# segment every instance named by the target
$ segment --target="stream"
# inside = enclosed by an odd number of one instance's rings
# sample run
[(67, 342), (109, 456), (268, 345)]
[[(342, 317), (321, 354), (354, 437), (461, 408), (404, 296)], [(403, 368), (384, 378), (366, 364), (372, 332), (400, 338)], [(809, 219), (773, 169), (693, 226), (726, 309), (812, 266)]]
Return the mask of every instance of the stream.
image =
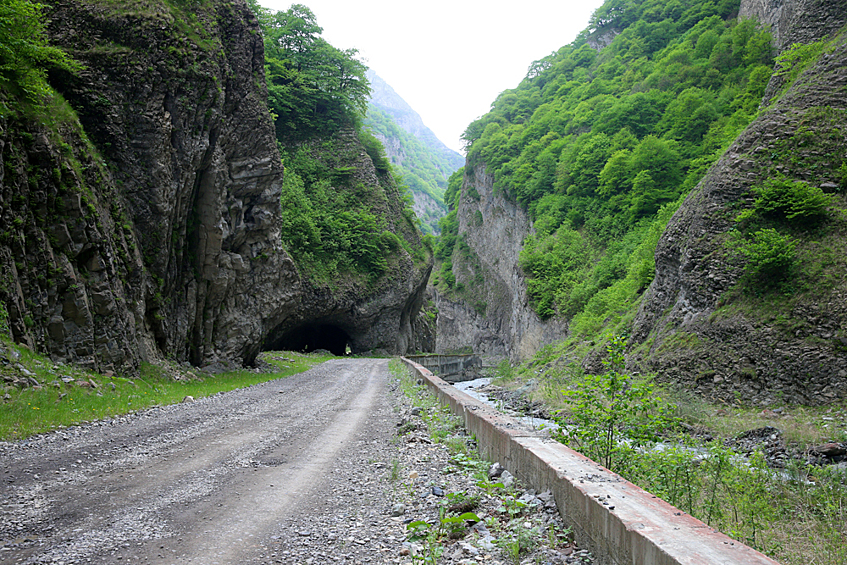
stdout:
[(536, 432), (554, 430), (559, 428), (558, 424), (552, 420), (528, 416), (514, 410), (501, 400), (491, 398), (483, 389), (490, 385), (492, 379), (489, 377), (483, 377), (476, 379), (467, 381), (452, 383), (455, 388), (484, 403), (489, 405), (510, 416), (517, 420), (525, 428)]

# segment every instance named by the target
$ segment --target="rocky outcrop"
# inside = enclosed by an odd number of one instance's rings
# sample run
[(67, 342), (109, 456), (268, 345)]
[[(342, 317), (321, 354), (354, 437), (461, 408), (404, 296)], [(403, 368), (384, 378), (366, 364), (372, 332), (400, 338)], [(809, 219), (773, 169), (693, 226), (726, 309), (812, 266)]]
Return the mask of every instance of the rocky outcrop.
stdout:
[(743, 0), (740, 5), (739, 18), (753, 18), (769, 27), (773, 36), (775, 45), (780, 51), (794, 43), (806, 44), (838, 31), (844, 25), (844, 15), (847, 11), (847, 3), (842, 0)]
[(58, 116), (70, 109), (59, 103), (48, 109), (56, 121), (39, 123), (25, 119), (0, 121), (0, 216), (3, 229), (0, 240), (0, 296), (6, 320), (1, 320), (15, 341), (48, 353), (56, 360), (74, 362), (92, 369), (109, 370), (134, 369), (145, 355), (144, 318), (143, 295), (147, 281), (131, 224), (123, 225), (124, 209), (115, 195), (111, 171), (93, 154), (73, 122), (63, 122)]
[(532, 229), (528, 214), (513, 202), (493, 192), (493, 179), (481, 165), (466, 172), (458, 209), (459, 237), (464, 243), (453, 255), (453, 272), (456, 277), (456, 288), (462, 288), (458, 296), (439, 293), (436, 301), (438, 310), (437, 353), (470, 350), (482, 355), (505, 355), (516, 361), (526, 358), (546, 344), (566, 336), (567, 324), (561, 321), (542, 321), (530, 307), (525, 279), (518, 262), (522, 242)]
[[(847, 395), (847, 290), (842, 252), (837, 252), (832, 261), (827, 258), (832, 249), (843, 249), (844, 192), (837, 199), (839, 210), (820, 232), (792, 234), (800, 243), (799, 270), (794, 279), (794, 295), (754, 297), (737, 287), (745, 262), (726, 245), (738, 213), (752, 204), (751, 188), (777, 173), (832, 191), (844, 186), (842, 168), (847, 142), (841, 133), (847, 126), (847, 101), (843, 94), (847, 81), (847, 36), (842, 34), (831, 53), (826, 53), (769, 106), (737, 140), (689, 196), (669, 224), (656, 249), (656, 277), (646, 293), (633, 326), (632, 342), (639, 344), (630, 356), (630, 363), (647, 368), (708, 397), (732, 400), (738, 397), (767, 404), (780, 400), (810, 404), (833, 402)], [(840, 11), (841, 27), (847, 13)]]
[(142, 317), (137, 326), (164, 355), (202, 365), (223, 358), (252, 362), (260, 349), (260, 343), (275, 315), (290, 304), (298, 286), (294, 265), (282, 250), (279, 235), (279, 193), (283, 171), (275, 145), (274, 131), (267, 111), (263, 74), (263, 45), (254, 16), (244, 3), (213, 2), (194, 12), (156, 3), (128, 11), (104, 8), (91, 2), (53, 2), (51, 37), (87, 66), (77, 77), (56, 77), (56, 86), (78, 111), (83, 128), (112, 169), (116, 196), (123, 200), (145, 269), (143, 291), (137, 292)]
[[(308, 345), (323, 344), (322, 348), (341, 354), (346, 344), (354, 354), (377, 351), (393, 354), (400, 354), (415, 350), (412, 322), (417, 316), (424, 299), (427, 281), (432, 267), (432, 257), (428, 250), (414, 258), (403, 246), (391, 253), (387, 272), (376, 279), (343, 273), (329, 285), (310, 280), (306, 274), (302, 278), (301, 290), (292, 308), (288, 309), (266, 338), (266, 347), (272, 349), (289, 348), (299, 340), (303, 330), (320, 329)], [(334, 182), (332, 189), (336, 192), (350, 191), (356, 194), (360, 206), (385, 221), (385, 229), (404, 241), (409, 249), (425, 249), (421, 234), (407, 214), (395, 180), (389, 171), (377, 169), (354, 131), (343, 131), (334, 137), (333, 150), (328, 154), (322, 139), (307, 143), (310, 153), (316, 162), (350, 171), (350, 179)]]
[(416, 316), (411, 320), (412, 332), (412, 342), (409, 350), (418, 353), (433, 353), (436, 349), (436, 340), (437, 320), (438, 312), (436, 308), (433, 287), (427, 286), (422, 305)]
[(396, 277), (375, 289), (355, 289), (326, 301), (320, 290), (304, 285), (296, 266), (283, 249), (280, 238), (280, 189), (284, 175), (266, 102), (263, 41), (255, 18), (243, 0), (208, 2), (192, 6), (156, 1), (128, 6), (82, 1), (58, 0), (49, 6), (51, 40), (86, 66), (78, 75), (54, 74), (49, 80), (65, 99), (56, 98), (43, 118), (7, 117), (0, 124), (0, 215), (4, 227), (0, 237), (0, 327), (5, 321), (13, 338), (62, 361), (84, 364), (94, 369), (133, 372), (142, 361), (165, 357), (202, 366), (225, 360), (251, 364), (269, 336), (293, 318), (307, 319), (297, 308), (322, 303), (310, 313), (330, 317), (342, 308), (356, 320), (353, 341), (360, 348), (385, 347), (392, 352), (405, 352), (411, 335), (411, 321), (422, 298), (428, 266), (398, 267)]

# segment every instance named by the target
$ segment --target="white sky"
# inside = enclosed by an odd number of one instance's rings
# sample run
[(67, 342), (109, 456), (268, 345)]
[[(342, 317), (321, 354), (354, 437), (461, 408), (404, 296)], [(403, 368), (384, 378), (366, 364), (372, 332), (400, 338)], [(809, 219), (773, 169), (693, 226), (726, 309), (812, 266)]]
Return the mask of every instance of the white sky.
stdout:
[(274, 10), (286, 10), (293, 2), (309, 6), (323, 30), (323, 37), (339, 49), (357, 48), (363, 61), (394, 89), (422, 118), (425, 124), (449, 147), (461, 152), (460, 136), (470, 122), (487, 112), (498, 94), (519, 84), (531, 63), (570, 43), (587, 26), (590, 16), (604, 0), (525, 0), (518, 2), (504, 2), (500, 0), (431, 0), (424, 2), (401, 0), (260, 0), (261, 5)]

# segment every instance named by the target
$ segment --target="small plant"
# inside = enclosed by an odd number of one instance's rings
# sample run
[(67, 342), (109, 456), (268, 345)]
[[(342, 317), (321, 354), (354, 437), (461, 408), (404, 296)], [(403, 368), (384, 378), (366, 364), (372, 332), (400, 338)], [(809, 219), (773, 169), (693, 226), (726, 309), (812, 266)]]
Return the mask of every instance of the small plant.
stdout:
[(505, 485), (501, 482), (493, 482), (487, 478), (479, 480), (476, 484), (479, 488), (483, 489), (489, 496), (493, 496), (496, 493), (497, 489), (505, 489)]
[(578, 449), (585, 455), (614, 471), (618, 471), (627, 464), (633, 450), (650, 445), (677, 425), (672, 404), (658, 396), (650, 380), (627, 375), (624, 371), (624, 355), (626, 344), (624, 337), (614, 336), (606, 347), (609, 357), (605, 362), (608, 371), (601, 375), (586, 375), (574, 382), (574, 387), (561, 391), (573, 422), (557, 417), (560, 428), (553, 434), (557, 439)]
[(399, 460), (395, 458), (396, 459), (392, 459), (391, 466), (389, 474), (389, 480), (393, 483), (399, 480), (401, 469)]
[(774, 287), (787, 278), (795, 264), (797, 241), (788, 236), (784, 236), (772, 228), (766, 228), (752, 233), (752, 240), (743, 240), (737, 247), (738, 251), (749, 260), (745, 268), (745, 275), (749, 281), (763, 288)]
[(818, 225), (827, 217), (829, 208), (834, 204), (834, 198), (830, 195), (825, 194), (819, 187), (812, 186), (803, 181), (792, 181), (781, 174), (766, 180), (762, 186), (753, 188), (753, 192), (756, 196), (753, 207), (742, 212), (736, 219), (740, 222), (746, 222), (758, 217), (770, 218), (787, 224), (811, 227)]

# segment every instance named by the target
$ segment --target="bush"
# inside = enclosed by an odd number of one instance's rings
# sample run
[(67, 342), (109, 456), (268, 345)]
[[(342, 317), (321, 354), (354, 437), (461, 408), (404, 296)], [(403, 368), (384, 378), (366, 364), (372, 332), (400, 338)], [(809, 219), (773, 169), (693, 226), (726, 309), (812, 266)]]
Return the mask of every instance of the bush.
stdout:
[(775, 286), (787, 278), (797, 258), (795, 252), (797, 241), (787, 236), (784, 236), (772, 228), (755, 231), (751, 240), (746, 240), (739, 244), (739, 252), (749, 259), (744, 273), (751, 281), (766, 288)]
[(571, 387), (562, 391), (571, 421), (558, 420), (560, 426), (555, 435), (558, 440), (573, 447), (591, 459), (616, 472), (622, 472), (631, 462), (633, 453), (640, 448), (651, 446), (663, 434), (677, 426), (677, 419), (673, 416), (674, 406), (660, 397), (649, 379), (632, 377), (624, 372), (624, 355), (627, 341), (622, 337), (616, 336), (611, 338), (607, 348), (609, 358), (605, 361), (608, 371), (601, 375), (586, 375), (576, 380)]
[(824, 193), (819, 187), (814, 187), (803, 181), (791, 181), (782, 174), (766, 180), (763, 186), (754, 188), (753, 192), (756, 196), (752, 209), (746, 210), (736, 218), (740, 221), (746, 221), (759, 216), (773, 219), (789, 224), (795, 224), (807, 227), (811, 227), (820, 224), (827, 217), (829, 207), (833, 205), (833, 197)]

